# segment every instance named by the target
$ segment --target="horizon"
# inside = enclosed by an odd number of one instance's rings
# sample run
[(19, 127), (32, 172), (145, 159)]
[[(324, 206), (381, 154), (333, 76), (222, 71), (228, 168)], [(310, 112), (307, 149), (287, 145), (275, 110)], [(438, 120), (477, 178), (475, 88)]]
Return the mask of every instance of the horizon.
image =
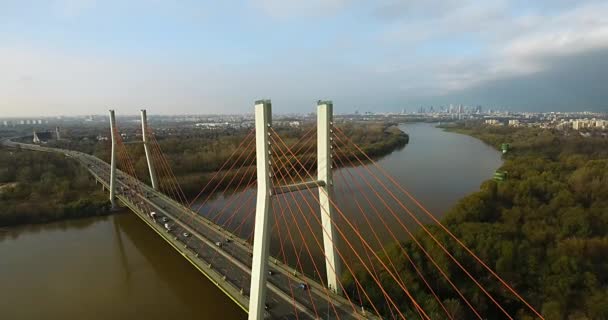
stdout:
[[(0, 116), (0, 120), (29, 120), (67, 118), (81, 118), (94, 117), (107, 118), (109, 114), (105, 113), (83, 114), (72, 114), (40, 115), (39, 116), (31, 115)], [(495, 109), (489, 108), (494, 114), (498, 115), (507, 113), (510, 114), (549, 114), (553, 113), (558, 114), (590, 114), (595, 115), (608, 116), (608, 112), (603, 111), (583, 110), (559, 111), (529, 111), (525, 110), (517, 111), (513, 111), (506, 109)], [(229, 116), (254, 116), (254, 112), (228, 113), (152, 113), (147, 109), (143, 109), (148, 112), (147, 115), (149, 118), (154, 117), (163, 117), (202, 116), (216, 117)], [(335, 112), (334, 115), (339, 116), (356, 115), (363, 116), (367, 113), (374, 115), (399, 115), (412, 116), (436, 113), (443, 113), (438, 110), (431, 112), (425, 112), (421, 113), (414, 107), (404, 114), (398, 111), (363, 111), (339, 112)], [(273, 115), (282, 116), (307, 116), (315, 113), (314, 108), (309, 112), (277, 112), (273, 109)], [(117, 118), (132, 117), (140, 117), (140, 113), (120, 113), (120, 109), (115, 109)], [(488, 115), (488, 110), (484, 109), (481, 115)]]
[(601, 85), (608, 82), (608, 24), (608, 3), (596, 0), (535, 2), (496, 0), (480, 3), (473, 1), (406, 1), (382, 0), (371, 3), (355, 0), (241, 0), (224, 3), (205, 2), (61, 0), (10, 1), (0, 4), (0, 15), (3, 25), (0, 59), (3, 71), (0, 75), (0, 117), (16, 117), (103, 114), (109, 105), (118, 106), (128, 114), (136, 114), (143, 104), (156, 114), (247, 114), (255, 101), (262, 96), (270, 97), (281, 112), (292, 113), (313, 108), (318, 97), (332, 98), (339, 114), (358, 111), (393, 112), (425, 106), (450, 104), (507, 106), (513, 112), (579, 111), (608, 112), (608, 92)]

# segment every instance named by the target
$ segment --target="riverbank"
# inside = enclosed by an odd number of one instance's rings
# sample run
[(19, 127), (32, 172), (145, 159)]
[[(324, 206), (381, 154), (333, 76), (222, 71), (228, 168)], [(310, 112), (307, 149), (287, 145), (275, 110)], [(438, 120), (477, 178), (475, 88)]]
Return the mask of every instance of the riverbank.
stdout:
[[(86, 170), (77, 163), (60, 155), (13, 149), (0, 148), (0, 227), (26, 224), (45, 223), (61, 220), (110, 214), (110, 205), (106, 194), (98, 188)], [(221, 162), (226, 160), (232, 147), (236, 149), (238, 140), (232, 137), (216, 138), (215, 147), (193, 157), (179, 156), (194, 146), (203, 143), (188, 137), (181, 138), (160, 139), (161, 148), (168, 151), (167, 158), (175, 163), (170, 166), (177, 174), (177, 178), (187, 197), (195, 197), (201, 189), (214, 175)], [(361, 143), (362, 149), (376, 157), (380, 157), (405, 146), (409, 140), (409, 136), (390, 124), (382, 123), (375, 123), (370, 125), (347, 125), (342, 128), (353, 140)], [(137, 166), (139, 175), (145, 181), (148, 177), (144, 154), (137, 147), (129, 146), (135, 162), (145, 164)], [(227, 178), (223, 182), (219, 182), (218, 188), (234, 178), (255, 176), (255, 166), (236, 171), (228, 172)], [(304, 158), (316, 156), (316, 139), (312, 139), (311, 145), (303, 149), (308, 151), (298, 155)], [(282, 133), (295, 139), (301, 137), (303, 130), (284, 129)], [(201, 168), (196, 165), (196, 161), (201, 161), (201, 157), (207, 157), (203, 161), (211, 161)], [(107, 150), (102, 148), (96, 153), (103, 158)], [(317, 169), (312, 161), (307, 170)], [(72, 147), (78, 151), (78, 143), (71, 142)], [(161, 176), (161, 181), (169, 178)], [(178, 139), (179, 143), (173, 140)]]
[[(255, 152), (253, 143), (249, 148), (239, 145), (247, 136), (246, 130), (237, 132), (214, 132), (203, 135), (185, 134), (181, 136), (157, 136), (159, 146), (167, 160), (166, 167), (170, 167), (185, 196), (190, 199), (195, 197), (201, 192), (201, 187), (207, 185), (214, 176), (218, 177), (227, 176), (223, 181), (213, 181), (220, 189), (225, 187), (232, 180), (238, 181), (242, 178), (247, 182), (251, 176), (255, 176), (255, 165), (245, 163), (251, 153)], [(353, 142), (360, 146), (362, 150), (375, 159), (385, 156), (406, 146), (410, 137), (393, 123), (377, 122), (362, 122), (360, 123), (343, 123), (337, 124), (343, 133)], [(290, 157), (286, 157), (281, 160), (290, 159), (296, 167), (302, 164), (311, 173), (316, 172), (316, 140), (314, 131), (305, 138), (306, 134), (311, 132), (309, 125), (301, 128), (277, 127), (277, 132), (288, 146), (292, 147), (297, 144), (297, 156), (300, 163), (295, 162)], [(138, 177), (149, 184), (149, 175), (147, 169), (145, 155), (141, 145), (130, 143), (127, 147), (132, 158)], [(167, 194), (171, 195), (171, 179), (166, 171), (157, 170), (161, 187)], [(228, 159), (235, 160), (240, 159), (235, 168), (241, 167), (240, 171), (233, 170), (216, 173)], [(109, 150), (97, 147), (96, 155), (105, 161), (109, 161)], [(362, 157), (361, 151), (351, 146), (345, 146), (343, 151)], [(229, 161), (225, 168), (230, 168), (233, 163)]]
[[(541, 129), (525, 128), (490, 127), (474, 123), (467, 123), (449, 127), (449, 131), (473, 136), (498, 149), (502, 143), (509, 143), (511, 149), (502, 157), (505, 161), (499, 170), (507, 173), (505, 181), (485, 181), (479, 191), (461, 199), (442, 220), (443, 224), (495, 271), (547, 319), (608, 319), (608, 278), (606, 272), (608, 265), (605, 255), (608, 251), (608, 138), (584, 138), (579, 135)], [(437, 227), (429, 226), (439, 241), (447, 244), (452, 254), (464, 263), (472, 274), (490, 294), (502, 302), (507, 312), (517, 319), (534, 319), (529, 309), (510, 294), (459, 246)], [(468, 298), (474, 297), (475, 305), (484, 306), (482, 316), (493, 319), (503, 319), (504, 315), (455, 264), (444, 261), (441, 265), (445, 273)], [(402, 261), (397, 267), (403, 279), (416, 279), (407, 282), (414, 297), (430, 297), (417, 300), (425, 310), (433, 310), (440, 317), (443, 312), (409, 264), (404, 261), (399, 249), (394, 245), (388, 250), (393, 261)], [(444, 281), (434, 281), (433, 287), (458, 320), (476, 317), (458, 294)], [(414, 242), (406, 241), (401, 245), (414, 257), (414, 261), (427, 279), (443, 279), (442, 275), (420, 254), (420, 250)], [(418, 232), (415, 237), (421, 240), (423, 248), (430, 252), (441, 252), (424, 232)], [(386, 277), (382, 284), (390, 292), (401, 292), (395, 282)], [(360, 270), (365, 280), (363, 286), (374, 286), (370, 276)], [(380, 305), (386, 299), (379, 293), (371, 299)], [(408, 310), (415, 310), (409, 302), (400, 307), (409, 316)]]
[[(55, 299), (45, 299), (33, 310), (16, 307), (6, 308), (7, 318), (32, 318), (31, 311), (50, 319), (83, 318), (89, 319), (120, 318), (139, 318), (141, 314), (133, 315), (133, 308), (124, 307), (148, 301), (164, 301), (163, 312), (144, 314), (147, 319), (162, 319), (168, 316), (189, 319), (202, 312), (213, 318), (238, 319), (239, 308), (213, 285), (169, 246), (134, 215), (129, 213), (100, 218), (69, 220), (56, 223), (10, 228), (0, 250), (9, 254), (4, 257), (11, 267), (1, 268), (0, 274), (12, 294), (8, 296), (7, 305), (19, 306), (20, 297), (35, 287), (36, 297), (48, 295), (46, 288), (59, 284), (67, 294), (87, 282), (92, 292), (102, 292), (101, 297), (114, 297), (109, 299), (89, 299), (88, 295), (72, 296), (54, 295)], [(429, 124), (401, 124), (400, 129), (410, 135), (412, 141), (407, 146), (381, 158), (377, 162), (403, 184), (435, 213), (443, 213), (465, 195), (478, 190), (479, 184), (488, 178), (502, 164), (500, 153), (474, 138), (442, 131)], [(348, 177), (367, 171), (363, 166), (338, 169), (334, 175), (336, 199), (349, 220), (354, 222), (361, 218), (351, 191), (354, 185)], [(237, 229), (237, 223), (225, 227), (245, 238), (250, 234), (253, 223), (245, 223), (243, 228)], [(25, 276), (32, 272), (27, 266), (36, 266), (36, 260), (47, 261), (44, 270), (36, 273), (36, 277)], [(241, 210), (232, 221), (252, 221), (253, 217), (247, 215), (248, 210)], [(316, 245), (311, 233), (307, 237), (313, 255), (317, 256)], [(298, 234), (296, 219), (288, 220), (292, 235)], [(287, 252), (289, 265), (296, 266), (295, 254)], [(219, 209), (222, 202), (230, 199), (220, 199), (207, 205)], [(65, 308), (65, 301), (87, 308)], [(362, 234), (371, 235), (371, 231), (358, 223)], [(58, 252), (70, 252), (61, 259), (52, 259)], [(371, 227), (380, 230), (383, 225), (376, 219)], [(306, 252), (301, 252), (302, 264), (307, 265)], [(106, 270), (101, 277), (90, 270)], [(278, 240), (275, 247), (274, 256), (279, 256)], [(292, 247), (289, 243), (284, 243), (286, 252)], [(184, 266), (172, 271), (171, 265)], [(363, 201), (363, 195), (357, 191), (359, 201)], [(34, 231), (14, 235), (25, 229)], [(317, 265), (321, 266), (324, 262), (322, 256)], [(283, 225), (282, 233), (286, 234), (287, 226)], [(91, 225), (88, 220), (100, 221)], [(246, 201), (235, 201), (235, 206)], [(132, 276), (136, 266), (137, 277)], [(367, 196), (372, 198), (372, 192), (368, 191)], [(315, 270), (311, 266), (303, 270)], [(109, 310), (107, 305), (116, 305)], [(30, 253), (23, 257), (22, 252)], [(83, 249), (78, 251), (77, 245)]]
[(110, 214), (110, 205), (106, 195), (97, 186), (86, 170), (74, 161), (57, 154), (0, 148), (0, 204), (0, 227), (5, 227), (26, 224), (46, 223), (60, 220), (94, 216)]

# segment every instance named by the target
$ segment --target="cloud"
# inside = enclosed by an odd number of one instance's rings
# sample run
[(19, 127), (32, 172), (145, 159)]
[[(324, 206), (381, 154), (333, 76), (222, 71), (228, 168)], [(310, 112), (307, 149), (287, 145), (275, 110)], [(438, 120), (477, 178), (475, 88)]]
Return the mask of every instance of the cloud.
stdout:
[[(44, 112), (90, 113), (89, 109), (104, 113), (109, 105), (136, 111), (144, 105), (157, 110), (194, 113), (250, 111), (251, 101), (269, 96), (285, 111), (304, 111), (318, 98), (334, 99), (338, 110), (403, 108), (411, 104), (459, 103), (458, 98), (475, 104), (475, 94), (485, 103), (491, 103), (493, 97), (503, 105), (508, 105), (509, 92), (515, 105), (528, 105), (517, 92), (529, 92), (521, 84), (536, 88), (529, 97), (538, 105), (551, 105), (548, 101), (559, 96), (559, 103), (570, 104), (575, 100), (564, 95), (569, 92), (582, 105), (598, 106), (601, 96), (582, 87), (591, 87), (577, 70), (604, 70), (599, 53), (608, 49), (608, 5), (603, 1), (540, 0), (535, 2), (498, 0), (490, 1), (456, 0), (380, 0), (372, 2), (357, 0), (249, 0), (250, 6), (239, 6), (234, 3), (206, 5), (187, 3), (132, 1), (127, 8), (120, 1), (57, 0), (55, 11), (46, 23), (25, 25), (22, 21), (43, 20), (45, 16), (27, 16), (27, 6), (11, 5), (12, 28), (7, 28), (16, 40), (0, 43), (0, 111), (35, 114), (44, 105)], [(107, 20), (120, 21), (101, 33), (97, 28)], [(80, 17), (62, 26), (61, 17)], [(192, 12), (195, 23), (183, 23)], [(204, 20), (197, 13), (206, 13)], [(603, 79), (595, 74), (591, 79)]]
[[(405, 50), (415, 50), (430, 43), (440, 48), (442, 42), (459, 42), (462, 47), (471, 43), (482, 46), (478, 53), (466, 56), (457, 53), (440, 55), (432, 60), (421, 59), (388, 61), (389, 65), (383, 69), (399, 71), (412, 68), (409, 64), (414, 63), (419, 73), (433, 73), (437, 92), (444, 94), (480, 85), (486, 82), (515, 76), (530, 75), (554, 68), (552, 57), (570, 56), (608, 47), (608, 17), (603, 13), (608, 12), (608, 3), (592, 1), (575, 7), (545, 15), (535, 12), (512, 15), (513, 8), (501, 1), (484, 3), (464, 1), (457, 5), (452, 2), (436, 11), (431, 10), (433, 4), (424, 4), (415, 1), (399, 6), (405, 8), (398, 22), (394, 16), (390, 18), (390, 26), (382, 36), (385, 43), (397, 43), (396, 47)], [(419, 16), (421, 11), (433, 13), (426, 19), (409, 20), (405, 19), (410, 13)]]
[(54, 0), (52, 3), (52, 9), (54, 13), (58, 16), (62, 18), (73, 18), (79, 16), (84, 13), (92, 9), (96, 6), (97, 0)]
[(314, 15), (321, 16), (332, 14), (343, 8), (348, 4), (352, 2), (352, 0), (251, 0), (254, 5), (262, 10), (268, 15), (275, 18), (286, 18), (308, 16)]
[(541, 111), (545, 110), (560, 111), (573, 111), (580, 110), (608, 112), (608, 92), (604, 87), (608, 80), (608, 48), (601, 48), (566, 56), (553, 56), (544, 62), (552, 67), (533, 74), (513, 75), (486, 81), (476, 86), (453, 92), (439, 98), (442, 102), (451, 101), (457, 101), (461, 103), (490, 105), (513, 108), (511, 110), (522, 110)]

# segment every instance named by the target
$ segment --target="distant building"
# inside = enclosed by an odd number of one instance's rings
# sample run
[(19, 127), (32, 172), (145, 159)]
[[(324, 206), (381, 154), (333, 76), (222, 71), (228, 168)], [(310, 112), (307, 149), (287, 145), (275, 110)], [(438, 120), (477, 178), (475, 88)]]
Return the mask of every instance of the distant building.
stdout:
[(518, 127), (520, 125), (520, 121), (516, 119), (513, 119), (508, 121), (508, 125), (514, 127)]
[(33, 143), (36, 144), (42, 144), (46, 143), (50, 140), (52, 140), (52, 133), (47, 131), (48, 132), (38, 132), (34, 131), (33, 134)]
[(218, 129), (229, 126), (229, 123), (210, 122), (205, 122), (203, 123), (196, 123), (195, 126), (200, 128), (209, 129)]
[(584, 124), (583, 122), (579, 120), (574, 120), (576, 121), (572, 121), (572, 128), (575, 130), (579, 130), (583, 128), (584, 128)]
[(572, 124), (570, 122), (564, 121), (559, 123), (556, 126), (557, 129), (568, 129), (572, 128)]
[(486, 121), (485, 119), (485, 124), (494, 125), (499, 125), (502, 123), (499, 120), (495, 119), (487, 119)]

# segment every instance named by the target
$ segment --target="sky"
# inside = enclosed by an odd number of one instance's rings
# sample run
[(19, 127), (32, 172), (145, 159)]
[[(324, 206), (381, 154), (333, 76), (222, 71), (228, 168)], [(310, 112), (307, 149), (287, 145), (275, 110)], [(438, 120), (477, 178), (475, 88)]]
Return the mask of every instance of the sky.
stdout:
[(274, 112), (282, 113), (313, 111), (317, 99), (333, 99), (336, 112), (417, 110), (421, 106), (437, 106), (451, 103), (506, 108), (513, 111), (608, 111), (608, 1), (584, 0), (478, 0), (234, 0), (212, 1), (150, 0), (0, 0), (0, 117), (101, 114), (112, 108), (123, 114), (136, 114), (142, 107), (152, 114), (195, 114), (252, 112), (254, 100), (272, 98)]

